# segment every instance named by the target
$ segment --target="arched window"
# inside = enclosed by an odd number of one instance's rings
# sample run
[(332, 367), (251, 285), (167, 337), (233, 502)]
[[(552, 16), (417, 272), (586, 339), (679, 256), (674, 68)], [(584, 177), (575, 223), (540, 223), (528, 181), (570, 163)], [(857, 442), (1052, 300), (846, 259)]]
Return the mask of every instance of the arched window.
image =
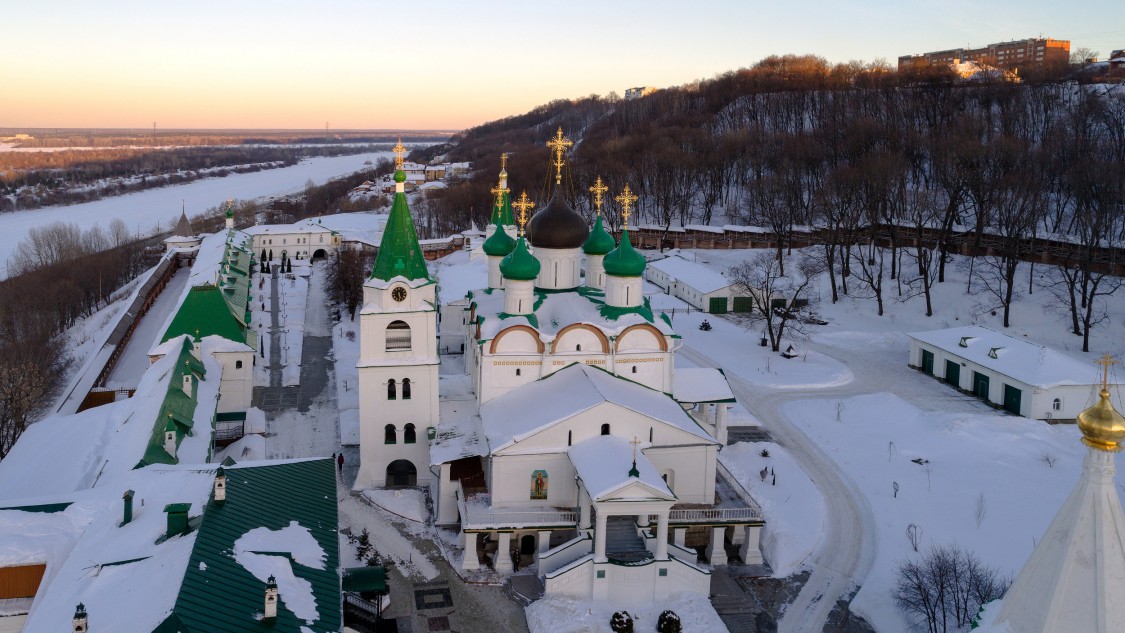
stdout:
[(516, 376), (521, 376), (521, 370), (520, 368), (516, 368), (515, 373)]
[(567, 445), (570, 446), (572, 445), (572, 431), (568, 431), (568, 440)]
[(637, 372), (637, 366), (633, 365), (631, 371), (632, 374), (636, 374)]
[(651, 444), (653, 442), (654, 432), (653, 427), (650, 427), (649, 435), (648, 440)]
[(1061, 410), (1061, 399), (1059, 398), (1055, 398), (1052, 403), (1052, 410), (1057, 411)]
[(402, 396), (404, 400), (411, 399), (411, 382), (409, 378), (404, 378), (402, 381)]
[(416, 434), (415, 425), (411, 423), (407, 423), (404, 428), (404, 444), (411, 444), (416, 443)]
[(235, 368), (237, 369), (241, 369), (243, 366), (243, 361), (239, 360), (237, 360), (235, 364)]
[(604, 422), (601, 426), (601, 435), (609, 435), (610, 433), (610, 424)]
[(577, 344), (576, 347), (576, 351), (582, 351), (581, 344)]
[(386, 351), (409, 351), (411, 348), (411, 334), (409, 325), (405, 322), (397, 319), (389, 324), (386, 331)]
[(387, 424), (385, 427), (385, 444), (396, 444), (397, 440), (396, 427), (392, 424)]
[(394, 379), (388, 380), (387, 391), (387, 400), (393, 400), (397, 399), (396, 382)]

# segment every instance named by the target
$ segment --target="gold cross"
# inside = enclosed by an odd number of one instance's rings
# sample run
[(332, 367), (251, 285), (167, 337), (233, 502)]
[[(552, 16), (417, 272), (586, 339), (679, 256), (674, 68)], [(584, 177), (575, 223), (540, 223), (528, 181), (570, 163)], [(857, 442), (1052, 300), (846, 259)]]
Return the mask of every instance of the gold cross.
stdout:
[(1110, 366), (1118, 364), (1120, 363), (1107, 353), (1094, 363), (1103, 366), (1103, 373), (1102, 390), (1108, 390), (1108, 373)]
[(589, 188), (589, 190), (595, 197), (594, 202), (596, 210), (599, 215), (603, 200), (603, 194), (608, 191), (608, 187), (603, 182), (599, 174), (594, 185)]
[(547, 142), (547, 146), (552, 149), (555, 155), (554, 165), (556, 168), (556, 184), (561, 184), (561, 172), (562, 168), (565, 164), (562, 157), (565, 152), (569, 147), (573, 146), (573, 142), (565, 138), (562, 130), (560, 126), (555, 137)]
[(639, 199), (631, 190), (627, 183), (621, 194), (613, 199), (622, 205), (623, 230), (628, 230), (628, 221), (630, 214), (630, 206)]
[(629, 443), (633, 445), (633, 461), (636, 462), (636, 455), (637, 447), (640, 443), (638, 438), (634, 435), (633, 441)]
[(511, 192), (509, 188), (502, 188), (498, 186), (490, 189), (490, 193), (496, 196), (496, 203), (498, 208), (502, 208), (503, 204), (503, 194)]
[(535, 208), (535, 202), (528, 200), (526, 191), (524, 191), (516, 202), (512, 203), (513, 207), (519, 210), (519, 216), (518, 220), (520, 227), (520, 235), (522, 236), (524, 232), (524, 228), (527, 221), (527, 210)]
[(508, 153), (502, 153), (500, 157), (501, 161), (501, 167), (502, 171), (506, 171), (506, 165), (508, 157)]
[(392, 150), (395, 154), (395, 165), (396, 171), (402, 168), (404, 160), (404, 156), (407, 151), (400, 138)]

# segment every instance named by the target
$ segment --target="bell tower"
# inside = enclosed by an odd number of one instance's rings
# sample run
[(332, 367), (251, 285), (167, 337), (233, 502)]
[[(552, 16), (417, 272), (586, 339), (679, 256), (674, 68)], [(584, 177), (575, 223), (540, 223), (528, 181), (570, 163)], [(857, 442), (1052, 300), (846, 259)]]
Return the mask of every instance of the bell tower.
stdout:
[[(438, 422), (438, 364), (435, 283), (430, 275), (419, 244), (404, 192), (405, 173), (398, 168), (395, 173), (396, 191), (394, 201), (370, 277), (364, 284), (364, 304), (360, 314), (360, 356), (357, 364), (359, 379), (360, 467), (355, 489), (402, 485), (425, 485), (433, 478), (429, 469), (428, 430)], [(396, 148), (396, 166), (400, 168), (404, 149), (400, 144)]]

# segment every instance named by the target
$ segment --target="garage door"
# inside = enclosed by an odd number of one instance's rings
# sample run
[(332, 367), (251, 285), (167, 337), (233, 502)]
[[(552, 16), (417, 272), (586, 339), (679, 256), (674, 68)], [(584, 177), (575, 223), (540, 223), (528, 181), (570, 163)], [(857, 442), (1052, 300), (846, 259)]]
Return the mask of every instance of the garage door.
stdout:
[(715, 314), (723, 314), (727, 312), (727, 297), (718, 297), (716, 298), (711, 298), (709, 302), (709, 312)]
[(960, 378), (959, 374), (960, 370), (960, 366), (957, 362), (946, 360), (945, 365), (945, 382), (955, 387), (960, 387)]
[(973, 376), (973, 393), (978, 397), (985, 400), (989, 399), (989, 376), (974, 371)]
[(1005, 383), (1004, 388), (1003, 408), (1013, 414), (1019, 415), (1021, 407), (1022, 394), (1021, 390)]
[(746, 313), (752, 310), (752, 297), (741, 297), (737, 296), (733, 298), (733, 312), (738, 313)]
[(931, 352), (926, 350), (922, 350), (922, 369), (926, 374), (933, 375), (934, 371), (934, 354)]

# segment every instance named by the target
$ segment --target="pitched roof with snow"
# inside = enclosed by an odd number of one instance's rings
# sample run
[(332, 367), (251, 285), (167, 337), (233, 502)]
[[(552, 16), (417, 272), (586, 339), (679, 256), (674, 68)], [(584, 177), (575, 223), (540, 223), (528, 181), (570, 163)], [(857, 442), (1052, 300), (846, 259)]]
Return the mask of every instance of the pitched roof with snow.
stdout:
[(651, 268), (661, 271), (671, 279), (705, 294), (717, 291), (732, 285), (732, 280), (707, 266), (685, 260), (677, 256), (674, 256), (648, 263)]
[(630, 471), (633, 466), (633, 447), (622, 438), (605, 435), (584, 440), (568, 448), (567, 453), (578, 475), (592, 500), (597, 501), (607, 497), (635, 483), (639, 483), (653, 492), (652, 497), (669, 500), (676, 498), (649, 459), (640, 450), (635, 453), (638, 476), (631, 476)]
[(735, 398), (722, 369), (714, 368), (682, 367), (675, 369), (673, 380), (673, 397), (677, 402), (686, 403), (725, 402), (735, 402)]
[(680, 429), (710, 443), (715, 442), (678, 404), (667, 395), (640, 384), (616, 376), (596, 367), (576, 363), (489, 401), (481, 406), (480, 414), (485, 434), (490, 448), (493, 452), (603, 403), (613, 403)]
[(1092, 385), (1097, 382), (1098, 372), (1093, 364), (1086, 364), (1055, 350), (980, 326), (964, 326), (948, 329), (909, 333), (909, 337), (970, 361), (1029, 385), (1044, 388), (1062, 385)]

